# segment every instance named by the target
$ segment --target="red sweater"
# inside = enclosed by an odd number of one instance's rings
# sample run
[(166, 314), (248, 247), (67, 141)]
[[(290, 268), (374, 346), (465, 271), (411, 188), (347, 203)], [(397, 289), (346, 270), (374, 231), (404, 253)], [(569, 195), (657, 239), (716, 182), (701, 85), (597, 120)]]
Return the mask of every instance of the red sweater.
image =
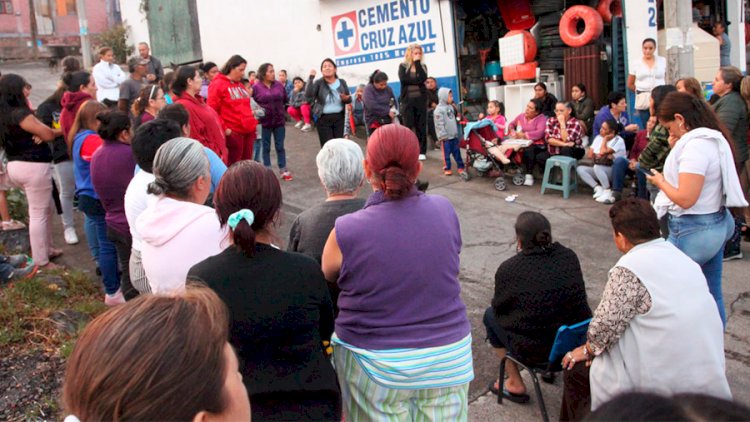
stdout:
[(186, 92), (177, 99), (176, 103), (182, 104), (189, 113), (190, 137), (197, 140), (202, 144), (212, 150), (227, 164), (228, 154), (226, 144), (226, 140), (221, 120), (215, 111), (205, 103), (201, 96), (192, 96)]
[(219, 73), (208, 87), (208, 105), (216, 111), (223, 122), (224, 126), (235, 132), (242, 134), (255, 134), (257, 123), (250, 106), (250, 97), (247, 91), (241, 83), (231, 81), (226, 75)]
[(72, 127), (79, 108), (85, 101), (94, 100), (89, 94), (80, 91), (74, 92), (66, 91), (61, 100), (61, 104), (62, 108), (59, 121), (63, 137), (68, 144), (72, 145), (73, 139), (68, 140), (68, 133)]

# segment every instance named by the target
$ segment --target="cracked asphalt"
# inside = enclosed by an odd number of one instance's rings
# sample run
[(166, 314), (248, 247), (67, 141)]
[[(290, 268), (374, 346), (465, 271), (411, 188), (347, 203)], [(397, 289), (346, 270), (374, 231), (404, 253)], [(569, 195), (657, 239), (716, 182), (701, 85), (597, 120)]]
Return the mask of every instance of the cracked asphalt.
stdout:
[[(489, 346), (484, 343), (485, 334), (481, 319), (485, 309), (489, 305), (494, 289), (494, 273), (501, 262), (515, 254), (514, 221), (519, 212), (530, 210), (542, 212), (551, 221), (553, 237), (577, 253), (582, 266), (590, 305), (594, 309), (598, 303), (609, 270), (621, 255), (614, 245), (606, 206), (593, 201), (588, 187), (579, 187), (579, 192), (564, 200), (560, 192), (551, 191), (540, 196), (538, 183), (533, 187), (516, 187), (508, 180), (508, 190), (500, 193), (494, 189), (492, 179), (476, 178), (464, 183), (458, 176), (443, 177), (440, 151), (431, 150), (428, 155), (421, 178), (430, 181), (429, 193), (442, 195), (451, 200), (460, 218), (463, 241), (460, 278), (463, 296), (472, 325), (475, 378), (470, 387), (470, 420), (538, 420), (540, 416), (533, 393), (530, 404), (522, 405), (506, 402), (501, 406), (496, 404), (496, 397), (488, 393), (488, 383), (497, 376), (499, 363)], [(723, 290), (729, 314), (725, 338), (727, 374), (735, 399), (750, 405), (750, 275), (750, 258), (724, 263)], [(289, 168), (294, 173), (294, 181), (282, 183), (284, 199), (283, 215), (278, 234), (283, 239), (287, 238), (289, 227), (298, 213), (324, 199), (324, 192), (317, 178), (315, 159), (319, 146), (316, 132), (304, 133), (287, 124), (286, 148)], [(3, 73), (22, 73), (33, 84), (32, 102), (38, 105), (54, 89), (57, 77), (51, 73), (44, 63), (5, 64), (0, 64)], [(558, 376), (554, 385), (542, 383), (545, 403), (552, 419), (556, 419), (559, 412), (562, 382)], [(506, 202), (504, 198), (512, 194), (519, 195), (515, 202)], [(371, 192), (366, 186), (360, 194), (364, 198)], [(750, 255), (750, 244), (744, 242), (742, 248)], [(530, 392), (532, 387), (528, 374), (524, 374)], [(61, 233), (56, 233), (58, 244), (62, 244)], [(363, 147), (365, 140), (357, 140)]]

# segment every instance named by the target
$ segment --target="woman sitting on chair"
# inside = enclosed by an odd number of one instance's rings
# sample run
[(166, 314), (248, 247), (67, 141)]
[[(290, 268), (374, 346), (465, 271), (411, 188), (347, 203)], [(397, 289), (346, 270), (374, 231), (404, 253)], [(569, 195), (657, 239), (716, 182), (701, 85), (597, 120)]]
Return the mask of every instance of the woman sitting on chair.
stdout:
[[(571, 325), (591, 317), (591, 311), (588, 305), (580, 264), (575, 252), (552, 240), (549, 220), (540, 213), (528, 211), (520, 214), (515, 224), (519, 252), (501, 264), (495, 275), (495, 292), (491, 306), (485, 311), (484, 320), (488, 339), (501, 360), (507, 353), (517, 359), (532, 366), (546, 365), (558, 328), (562, 325)], [(517, 403), (527, 403), (529, 398), (517, 366), (510, 360), (506, 362), (507, 378), (501, 388), (497, 379), (490, 384), (490, 392), (503, 394), (504, 398)]]

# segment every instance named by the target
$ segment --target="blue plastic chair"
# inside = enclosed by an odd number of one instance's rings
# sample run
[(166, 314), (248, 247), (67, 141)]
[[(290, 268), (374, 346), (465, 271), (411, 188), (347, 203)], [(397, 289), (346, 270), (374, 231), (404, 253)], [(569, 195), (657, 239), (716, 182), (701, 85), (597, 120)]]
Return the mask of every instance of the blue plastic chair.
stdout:
[(546, 408), (537, 374), (540, 373), (557, 372), (561, 370), (561, 361), (564, 355), (569, 351), (585, 343), (586, 341), (586, 335), (591, 318), (572, 325), (562, 325), (558, 330), (552, 347), (550, 352), (546, 366), (530, 366), (523, 363), (508, 354), (501, 360), (499, 373), (500, 389), (498, 396), (498, 403), (502, 404), (503, 399), (502, 388), (502, 383), (504, 379), (506, 359), (510, 360), (523, 369), (527, 370), (531, 376), (534, 386), (535, 393), (542, 417), (544, 422), (549, 422), (549, 417)]
[[(562, 191), (564, 199), (568, 199), (571, 191), (577, 191), (577, 186), (576, 171), (577, 161), (575, 158), (559, 155), (549, 157), (546, 161), (545, 168), (541, 189), (542, 196), (546, 189), (550, 189)], [(562, 184), (557, 184), (550, 182), (551, 172), (554, 167), (559, 167), (562, 172)]]

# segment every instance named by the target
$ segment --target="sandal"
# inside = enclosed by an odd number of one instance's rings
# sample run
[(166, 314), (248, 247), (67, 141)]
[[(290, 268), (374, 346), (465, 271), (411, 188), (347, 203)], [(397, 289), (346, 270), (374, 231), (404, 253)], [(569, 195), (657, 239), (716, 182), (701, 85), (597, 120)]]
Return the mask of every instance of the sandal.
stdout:
[(50, 248), (49, 254), (48, 256), (50, 260), (54, 259), (62, 255), (63, 253), (64, 252), (60, 249)]
[[(503, 398), (516, 403), (523, 404), (528, 403), (531, 397), (526, 393), (517, 394), (508, 391), (503, 384), (503, 388), (502, 395), (503, 393)], [(489, 385), (489, 391), (498, 396), (499, 392), (498, 387), (495, 387), (495, 381), (491, 381)]]
[(2, 221), (2, 229), (3, 231), (7, 231), (18, 230), (26, 228), (26, 225), (22, 222), (15, 220), (12, 219), (8, 221)]

